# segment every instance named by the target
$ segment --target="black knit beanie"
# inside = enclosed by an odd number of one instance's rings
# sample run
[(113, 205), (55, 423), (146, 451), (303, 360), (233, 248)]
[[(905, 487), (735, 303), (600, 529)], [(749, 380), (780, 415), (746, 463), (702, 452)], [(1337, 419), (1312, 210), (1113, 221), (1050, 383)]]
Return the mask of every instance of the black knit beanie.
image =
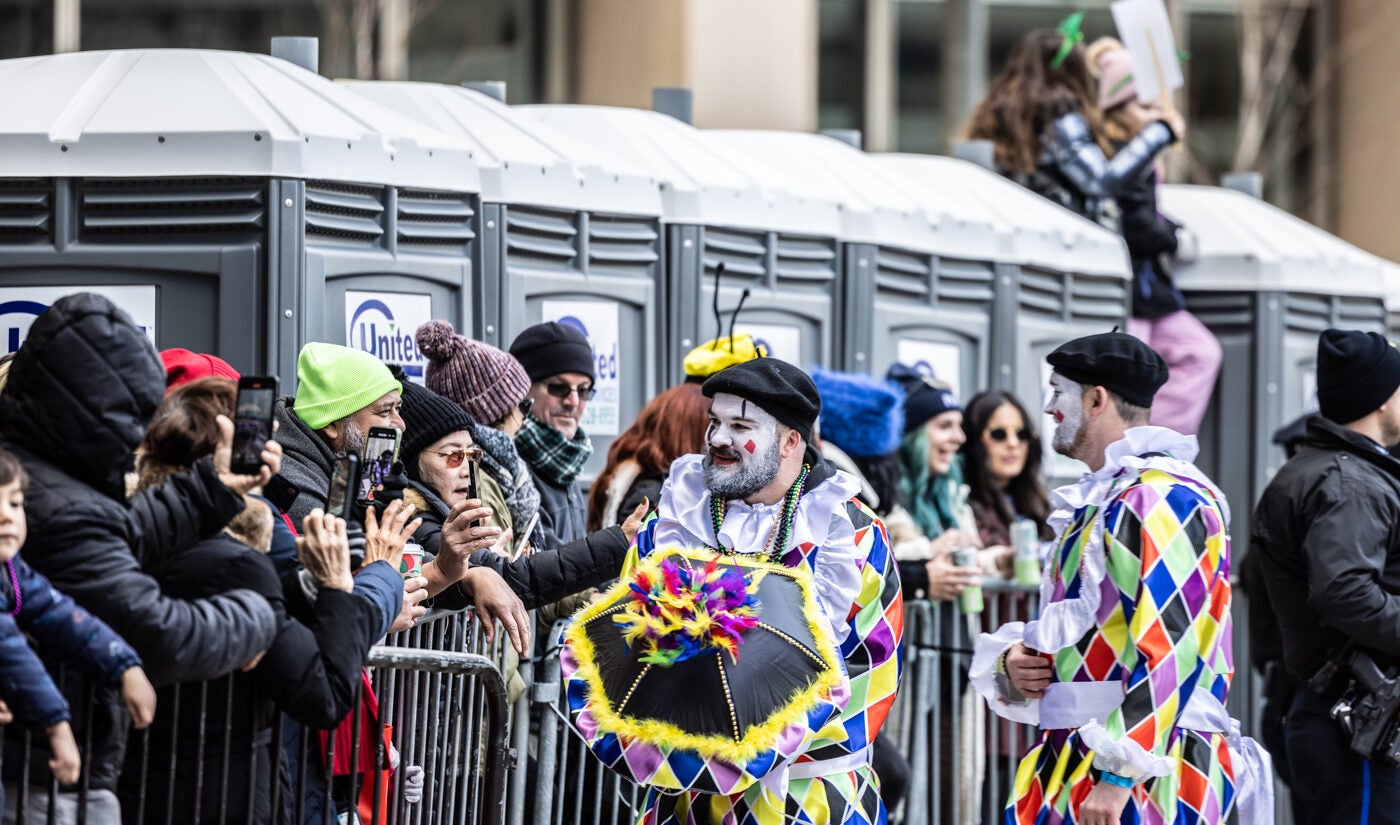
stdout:
[(1321, 415), (1336, 423), (1347, 424), (1362, 418), (1376, 410), (1392, 396), (1400, 385), (1400, 352), (1380, 333), (1336, 329), (1326, 329), (1319, 338), (1317, 361), (1317, 392)]
[(578, 373), (597, 378), (592, 348), (584, 334), (572, 326), (555, 321), (533, 325), (519, 334), (508, 350), (521, 364), (532, 381), (539, 381), (564, 373)]
[(403, 380), (402, 403), (401, 413), (405, 426), (400, 449), (400, 461), (403, 465), (405, 474), (416, 481), (421, 479), (418, 469), (418, 462), (422, 451), (448, 434), (465, 430), (470, 432), (476, 425), (476, 421), (456, 403), (408, 380), (406, 375)]
[(897, 384), (906, 394), (903, 402), (904, 420), (903, 430), (906, 434), (923, 426), (932, 419), (948, 411), (960, 411), (962, 407), (949, 387), (924, 374), (914, 367), (895, 362), (885, 375), (886, 380)]

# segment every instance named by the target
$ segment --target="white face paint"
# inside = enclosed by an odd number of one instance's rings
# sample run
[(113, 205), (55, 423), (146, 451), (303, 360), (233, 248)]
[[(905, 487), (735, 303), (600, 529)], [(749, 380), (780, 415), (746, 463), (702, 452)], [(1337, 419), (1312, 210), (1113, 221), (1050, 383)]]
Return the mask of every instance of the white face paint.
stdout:
[(726, 499), (744, 499), (758, 492), (775, 478), (780, 467), (778, 425), (775, 418), (752, 403), (735, 395), (720, 393), (714, 397), (710, 409), (710, 422), (706, 435), (707, 452), (703, 462), (706, 484), (713, 495)]
[(1074, 458), (1073, 451), (1084, 422), (1083, 397), (1083, 386), (1054, 372), (1050, 378), (1051, 394), (1045, 409), (1046, 413), (1053, 416), (1057, 425), (1052, 445), (1056, 452)]

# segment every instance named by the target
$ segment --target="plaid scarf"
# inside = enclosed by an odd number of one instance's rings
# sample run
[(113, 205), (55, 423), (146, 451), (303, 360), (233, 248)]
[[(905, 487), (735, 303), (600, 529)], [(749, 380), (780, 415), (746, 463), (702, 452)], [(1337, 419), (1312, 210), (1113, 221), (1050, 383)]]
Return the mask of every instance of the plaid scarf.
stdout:
[[(511, 522), (517, 534), (529, 523), (539, 510), (540, 495), (531, 476), (519, 456), (510, 436), (502, 431), (486, 425), (477, 424), (473, 431), (477, 446), (483, 450), (482, 467), (498, 484), (510, 512)], [(544, 547), (542, 527), (537, 523), (529, 543), (535, 547)]]
[(572, 440), (568, 440), (556, 430), (542, 423), (532, 415), (527, 417), (515, 439), (515, 446), (520, 456), (533, 471), (555, 486), (566, 487), (572, 484), (582, 470), (593, 452), (592, 444), (585, 432), (580, 428)]

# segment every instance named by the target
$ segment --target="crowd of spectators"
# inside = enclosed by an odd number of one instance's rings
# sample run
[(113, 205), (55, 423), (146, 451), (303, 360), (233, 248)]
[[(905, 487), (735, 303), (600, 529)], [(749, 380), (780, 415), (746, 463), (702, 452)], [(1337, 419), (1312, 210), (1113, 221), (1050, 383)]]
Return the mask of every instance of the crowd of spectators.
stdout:
[[(446, 322), (432, 321), (417, 332), (429, 365), (424, 386), (362, 351), (324, 343), (308, 343), (299, 354), (295, 390), (274, 404), (275, 436), (263, 447), (260, 472), (246, 476), (230, 470), (239, 375), (211, 354), (155, 350), (128, 317), (101, 295), (79, 294), (61, 299), (39, 318), (11, 361), (0, 394), (0, 553), (7, 568), (0, 591), (8, 613), (0, 627), (0, 691), (16, 724), (39, 733), (26, 759), (21, 739), (6, 736), (5, 784), (11, 798), (27, 780), (30, 800), (47, 800), (51, 775), (55, 821), (71, 821), (82, 795), (88, 822), (133, 822), (138, 805), (147, 819), (273, 822), (273, 767), (304, 770), (290, 736), (276, 742), (271, 728), (280, 714), (292, 729), (333, 730), (355, 709), (371, 647), (433, 611), (473, 607), (488, 635), (500, 628), (516, 656), (529, 656), (539, 635), (528, 611), (569, 613), (617, 574), (675, 459), (704, 449), (709, 415), (698, 385), (711, 374), (760, 353), (748, 338), (696, 350), (687, 361), (688, 380), (657, 395), (612, 445), (590, 492), (580, 480), (594, 445), (580, 424), (595, 388), (593, 352), (580, 332), (555, 322), (529, 328), (505, 351), (458, 334)], [(967, 417), (949, 389), (914, 369), (896, 364), (887, 379), (817, 371), (825, 405), (820, 426), (824, 456), (861, 479), (864, 498), (890, 521), (908, 594), (947, 605), (982, 575), (1008, 572), (1007, 524), (1028, 517), (1043, 535), (1046, 495), (1039, 477), (1039, 443), (1029, 412), (1010, 394), (977, 396)], [(369, 502), (333, 516), (333, 478), (343, 455), (363, 451), (375, 426), (401, 433), (398, 457)], [(222, 751), (230, 785), (254, 792), (228, 795), (222, 783), (189, 781), (191, 768)], [(308, 822), (338, 802), (314, 778), (302, 789)], [(228, 691), (199, 702), (179, 701), (187, 685), (230, 676)], [(902, 757), (884, 745), (888, 793), (901, 794)], [(975, 567), (955, 566), (949, 554), (960, 546), (979, 548)], [(150, 727), (145, 748), (127, 753), (129, 731)], [(49, 676), (62, 665), (63, 691)]]

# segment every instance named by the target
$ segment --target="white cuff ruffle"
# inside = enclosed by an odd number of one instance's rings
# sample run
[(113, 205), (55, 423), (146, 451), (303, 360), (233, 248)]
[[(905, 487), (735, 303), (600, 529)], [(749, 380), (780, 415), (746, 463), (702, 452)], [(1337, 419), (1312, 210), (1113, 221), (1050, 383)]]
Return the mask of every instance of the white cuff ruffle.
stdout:
[(1011, 702), (996, 686), (996, 669), (997, 661), (1007, 649), (1021, 641), (1025, 626), (1023, 622), (1013, 622), (1001, 626), (994, 634), (983, 633), (976, 642), (973, 659), (969, 671), (969, 679), (974, 688), (985, 700), (989, 708), (995, 713), (1008, 720), (1033, 725), (1039, 724), (1039, 700), (1029, 699), (1018, 702)]
[(1126, 736), (1116, 740), (1112, 738), (1099, 720), (1093, 720), (1077, 729), (1081, 740), (1095, 754), (1094, 767), (1139, 782), (1149, 778), (1166, 776), (1174, 772), (1178, 762), (1170, 757), (1156, 755), (1142, 748), (1140, 744)]

